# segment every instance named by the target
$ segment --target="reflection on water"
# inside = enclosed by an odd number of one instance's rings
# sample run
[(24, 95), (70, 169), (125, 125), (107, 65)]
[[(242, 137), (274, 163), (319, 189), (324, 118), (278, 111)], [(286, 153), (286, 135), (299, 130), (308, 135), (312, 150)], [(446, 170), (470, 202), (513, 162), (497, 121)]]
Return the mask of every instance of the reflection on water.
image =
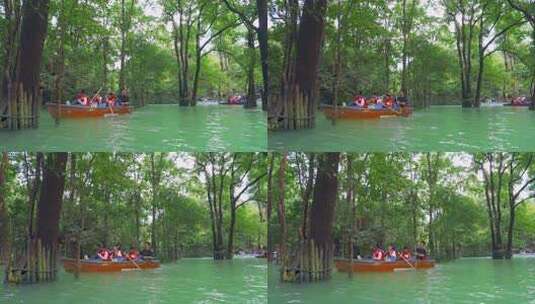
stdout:
[(269, 148), (278, 150), (331, 151), (381, 152), (396, 151), (446, 151), (450, 152), (461, 151), (475, 152), (480, 151), (535, 151), (535, 143), (532, 139), (535, 132), (535, 111), (530, 111), (526, 108), (499, 107), (475, 109), (463, 109), (458, 106), (436, 106), (425, 110), (417, 110), (410, 118), (385, 118), (377, 120), (363, 120), (357, 121), (339, 120), (333, 125), (332, 121), (326, 119), (323, 113), (318, 113), (315, 129), (286, 132), (269, 133)]
[(79, 280), (74, 279), (73, 275), (62, 272), (57, 282), (24, 286), (7, 287), (0, 284), (0, 303), (57, 303), (61, 304), (80, 303), (183, 303), (267, 303), (267, 266), (264, 259), (237, 259), (233, 261), (222, 261), (216, 262), (209, 259), (183, 259), (174, 264), (164, 264), (160, 269), (145, 271), (134, 271), (100, 274), (82, 274)]
[(356, 273), (351, 280), (346, 273), (335, 273), (332, 280), (315, 284), (281, 284), (278, 280), (277, 267), (269, 267), (269, 303), (331, 303), (335, 304), (350, 303), (458, 303), (474, 304), (487, 303), (505, 304), (512, 303), (535, 303), (535, 257), (531, 258), (515, 258), (511, 261), (494, 261), (489, 258), (463, 259), (453, 262), (441, 264), (430, 270), (408, 271), (385, 273)]
[(136, 109), (131, 115), (123, 115), (116, 117), (85, 119), (63, 119), (57, 127), (54, 121), (46, 111), (41, 112), (40, 124), (39, 128), (14, 132), (0, 131), (0, 149), (11, 151), (116, 151), (127, 152), (162, 151), (265, 151), (267, 146), (266, 117), (260, 108), (256, 109), (244, 109), (239, 106), (222, 106), (221, 105), (202, 105), (192, 108), (182, 108), (175, 105), (149, 105), (143, 108)]

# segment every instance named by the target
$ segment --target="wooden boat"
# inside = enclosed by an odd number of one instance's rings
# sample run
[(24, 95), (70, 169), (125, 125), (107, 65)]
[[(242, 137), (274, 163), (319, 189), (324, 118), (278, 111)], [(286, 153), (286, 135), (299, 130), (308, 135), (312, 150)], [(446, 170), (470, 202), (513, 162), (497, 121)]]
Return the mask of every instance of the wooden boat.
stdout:
[(382, 109), (378, 110), (365, 108), (349, 107), (339, 107), (335, 110), (334, 106), (324, 106), (322, 107), (324, 114), (329, 118), (334, 119), (375, 119), (391, 117), (409, 117), (412, 113), (412, 108), (407, 106), (401, 107), (400, 110), (386, 109)]
[[(80, 269), (81, 272), (119, 272), (125, 270), (139, 269), (132, 261), (127, 260), (123, 262), (102, 261), (96, 260), (81, 260), (80, 263), (81, 268)], [(160, 264), (158, 260), (145, 260), (141, 261), (136, 261), (136, 264), (142, 269), (152, 269), (159, 268)], [(62, 260), (64, 268), (67, 272), (75, 272), (77, 267), (77, 263), (76, 259), (67, 258), (63, 258)]]
[(80, 118), (99, 117), (103, 117), (108, 115), (119, 114), (117, 115), (128, 114), (133, 111), (133, 106), (117, 106), (112, 108), (113, 112), (109, 107), (105, 108), (95, 108), (86, 106), (76, 105), (67, 105), (63, 104), (59, 105), (59, 107), (57, 103), (48, 103), (46, 104), (48, 112), (56, 119), (61, 118)]
[(506, 103), (508, 104), (504, 104), (504, 106), (513, 107), (528, 107), (532, 104), (530, 103)]
[[(412, 266), (403, 260), (399, 260), (395, 262), (376, 261), (369, 259), (366, 260), (353, 260), (352, 271), (355, 272), (390, 272), (400, 270), (405, 270), (414, 268), (417, 269), (427, 269), (432, 268), (436, 265), (434, 260), (409, 260)], [(350, 265), (350, 261), (346, 259), (335, 259), (335, 265), (338, 270), (342, 272), (347, 272), (351, 269)]]

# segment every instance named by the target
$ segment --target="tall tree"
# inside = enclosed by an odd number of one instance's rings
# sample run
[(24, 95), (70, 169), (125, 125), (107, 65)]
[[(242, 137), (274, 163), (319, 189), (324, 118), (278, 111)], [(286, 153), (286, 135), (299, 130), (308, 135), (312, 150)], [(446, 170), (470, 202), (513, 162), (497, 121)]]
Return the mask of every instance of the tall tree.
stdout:
[(37, 209), (37, 238), (41, 240), (44, 247), (50, 249), (56, 252), (59, 236), (59, 223), (63, 199), (65, 180), (66, 166), (68, 157), (68, 153), (63, 152), (61, 153), (51, 153), (46, 155), (43, 171), (43, 178)]

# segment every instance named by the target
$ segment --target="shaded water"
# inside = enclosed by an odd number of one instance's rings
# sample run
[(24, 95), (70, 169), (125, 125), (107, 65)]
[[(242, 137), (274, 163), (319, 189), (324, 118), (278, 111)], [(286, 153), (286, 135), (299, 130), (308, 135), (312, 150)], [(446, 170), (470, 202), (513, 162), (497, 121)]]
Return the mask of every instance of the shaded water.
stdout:
[(459, 106), (434, 106), (429, 109), (415, 111), (411, 117), (405, 118), (398, 117), (373, 120), (337, 120), (334, 126), (331, 121), (325, 118), (323, 113), (317, 113), (316, 127), (312, 129), (286, 132), (270, 132), (269, 137), (269, 148), (274, 150), (311, 151), (323, 152), (330, 151), (380, 152), (399, 151), (441, 151), (454, 152), (461, 151), (470, 152), (493, 151), (535, 151), (535, 142), (532, 137), (535, 132), (535, 111), (530, 111), (526, 108), (499, 107), (475, 109), (463, 109)]
[(45, 111), (41, 111), (40, 128), (13, 132), (0, 131), (0, 150), (17, 151), (75, 151), (109, 151), (132, 152), (155, 151), (265, 151), (267, 146), (266, 116), (261, 109), (244, 109), (240, 106), (225, 106), (213, 105), (199, 105), (193, 108), (182, 108), (176, 105), (150, 105), (135, 110), (132, 114), (105, 118), (73, 119), (63, 119), (57, 127), (52, 117)]
[(57, 282), (23, 286), (4, 286), (0, 284), (0, 303), (35, 303), (43, 304), (52, 303), (56, 304), (87, 303), (244, 303), (267, 303), (267, 267), (265, 260), (252, 258), (218, 262), (208, 259), (183, 259), (174, 264), (164, 264), (161, 268), (154, 270), (98, 274), (82, 273), (79, 280), (74, 279), (72, 274), (61, 272)]
[(465, 259), (437, 265), (434, 269), (385, 273), (356, 273), (351, 280), (346, 273), (335, 273), (330, 281), (312, 284), (283, 284), (278, 281), (277, 267), (269, 267), (269, 303), (305, 303), (309, 304), (322, 303), (342, 304), (349, 303), (450, 303), (483, 304), (498, 303), (502, 304), (515, 303), (535, 303), (535, 257), (527, 258), (516, 257), (511, 261), (494, 261), (489, 258)]

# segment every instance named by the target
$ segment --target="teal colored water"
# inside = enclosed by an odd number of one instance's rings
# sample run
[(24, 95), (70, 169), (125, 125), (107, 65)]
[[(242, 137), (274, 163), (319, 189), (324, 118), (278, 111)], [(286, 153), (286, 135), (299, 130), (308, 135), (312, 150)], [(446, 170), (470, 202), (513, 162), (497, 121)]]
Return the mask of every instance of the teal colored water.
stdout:
[(72, 274), (62, 272), (57, 282), (24, 286), (6, 287), (0, 283), (0, 303), (56, 304), (89, 303), (127, 303), (131, 304), (142, 303), (246, 303), (254, 304), (267, 302), (267, 266), (264, 259), (237, 259), (230, 261), (217, 262), (207, 259), (183, 259), (174, 264), (164, 264), (160, 269), (143, 271), (133, 271), (103, 274), (81, 274), (80, 279), (76, 280)]
[(295, 303), (319, 304), (329, 303), (333, 304), (384, 303), (394, 304), (403, 303), (429, 303), (446, 304), (450, 303), (479, 304), (502, 304), (535, 303), (535, 257), (529, 258), (515, 258), (511, 261), (494, 261), (489, 258), (465, 259), (437, 265), (434, 269), (428, 270), (409, 271), (386, 273), (356, 273), (351, 280), (346, 273), (335, 273), (330, 281), (311, 284), (283, 284), (278, 281), (278, 273), (276, 267), (270, 267), (269, 292), (269, 303)]
[(265, 151), (267, 146), (266, 115), (261, 109), (244, 109), (240, 106), (202, 105), (192, 108), (182, 108), (176, 105), (149, 105), (135, 110), (132, 114), (105, 118), (73, 119), (63, 119), (57, 127), (54, 121), (47, 111), (41, 111), (40, 128), (13, 132), (0, 130), (0, 150), (17, 151), (110, 151), (131, 152), (156, 151)]
[(399, 117), (374, 120), (337, 120), (334, 125), (321, 112), (317, 113), (316, 127), (312, 129), (286, 132), (270, 132), (269, 137), (269, 148), (275, 150), (306, 151), (326, 152), (331, 151), (379, 152), (400, 151), (443, 151), (452, 152), (461, 151), (470, 152), (493, 151), (535, 151), (535, 143), (533, 136), (535, 129), (535, 111), (530, 111), (526, 108), (494, 107), (475, 109), (463, 109), (459, 106), (434, 106), (428, 109), (415, 111), (412, 116), (407, 118)]

